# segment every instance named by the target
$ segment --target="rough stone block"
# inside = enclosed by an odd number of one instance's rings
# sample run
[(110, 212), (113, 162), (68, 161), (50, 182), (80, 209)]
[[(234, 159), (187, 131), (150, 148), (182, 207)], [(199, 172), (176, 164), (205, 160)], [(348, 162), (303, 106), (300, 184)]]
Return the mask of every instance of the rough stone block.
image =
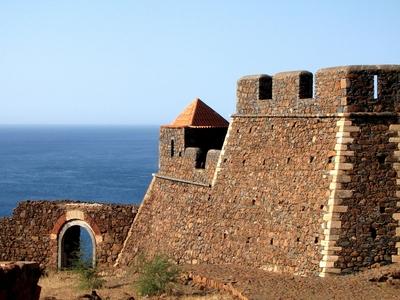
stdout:
[(327, 221), (326, 224), (327, 228), (341, 228), (341, 221)]
[(337, 175), (332, 178), (332, 182), (345, 183), (351, 182), (351, 176), (347, 175)]
[(341, 273), (341, 269), (339, 268), (324, 268), (323, 271), (323, 273), (328, 273), (328, 274), (330, 273), (339, 274)]
[(396, 143), (400, 143), (400, 137), (390, 137), (389, 140), (389, 142)]
[(335, 235), (327, 234), (329, 235), (325, 235), (324, 239), (327, 241), (336, 241), (338, 240), (340, 236), (339, 235)]
[(392, 255), (392, 262), (395, 263), (400, 263), (400, 255)]
[(389, 130), (392, 131), (400, 131), (400, 124), (392, 124), (389, 126)]
[(336, 155), (334, 159), (335, 163), (347, 163), (345, 162), (349, 159), (345, 156), (340, 154), (342, 153), (340, 152), (338, 153), (341, 155)]
[(356, 126), (344, 126), (343, 129), (344, 132), (359, 132), (360, 130), (360, 128)]
[(334, 150), (339, 151), (346, 151), (348, 149), (347, 145), (341, 144), (336, 144), (334, 148)]
[(329, 212), (342, 213), (347, 212), (348, 208), (348, 206), (336, 205), (328, 205), (328, 210)]
[(338, 260), (339, 258), (339, 256), (337, 255), (324, 255), (322, 259), (324, 261), (330, 261), (334, 262)]
[(343, 202), (344, 201), (340, 198), (336, 197), (333, 195), (331, 195), (328, 200), (328, 205), (331, 206), (341, 205)]
[(335, 163), (335, 169), (338, 170), (352, 170), (353, 168), (353, 164), (351, 163)]
[(400, 213), (394, 213), (393, 215), (393, 219), (398, 220), (400, 220)]
[(341, 89), (346, 89), (350, 87), (351, 86), (351, 82), (350, 79), (346, 78), (344, 78), (340, 80), (340, 85)]
[(341, 150), (340, 155), (345, 156), (354, 156), (354, 151), (342, 151)]
[(322, 240), (321, 243), (322, 246), (326, 247), (335, 246), (336, 242), (337, 241), (326, 240)]
[(341, 137), (337, 138), (337, 143), (340, 144), (349, 144), (353, 143), (354, 139), (349, 137)]
[(335, 265), (335, 261), (320, 261), (319, 267), (320, 266), (322, 268), (333, 268)]
[(400, 227), (397, 227), (396, 230), (396, 236), (400, 236)]
[(328, 255), (333, 255), (337, 252), (336, 251), (332, 250), (321, 250), (321, 253), (323, 256)]
[(329, 189), (332, 190), (340, 189), (342, 186), (341, 184), (335, 181), (336, 182), (331, 182), (329, 186)]
[(335, 190), (334, 192), (335, 197), (345, 199), (343, 198), (348, 198), (352, 197), (353, 193), (353, 191), (349, 190)]
[(336, 123), (337, 126), (348, 126), (352, 125), (352, 121), (348, 120), (338, 120)]
[(68, 210), (66, 213), (66, 221), (75, 219), (80, 220), (85, 220), (85, 216), (83, 211), (79, 210)]
[(340, 131), (336, 133), (336, 138), (349, 137), (351, 136), (350, 132), (346, 132)]
[(329, 173), (329, 175), (334, 176), (346, 175), (346, 172), (344, 170), (334, 169), (335, 170), (330, 170)]

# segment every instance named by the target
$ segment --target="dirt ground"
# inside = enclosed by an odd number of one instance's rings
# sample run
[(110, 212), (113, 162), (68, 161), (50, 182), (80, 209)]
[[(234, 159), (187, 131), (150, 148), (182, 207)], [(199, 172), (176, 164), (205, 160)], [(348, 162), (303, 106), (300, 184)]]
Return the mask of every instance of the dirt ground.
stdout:
[[(303, 277), (284, 274), (266, 272), (261, 270), (229, 265), (208, 265), (186, 266), (183, 273), (182, 282), (174, 287), (172, 295), (164, 295), (147, 299), (220, 300), (243, 299), (261, 300), (276, 299), (400, 299), (400, 267), (397, 263), (389, 266), (375, 268), (353, 275), (329, 277), (325, 278), (313, 277)], [(60, 299), (76, 299), (89, 291), (82, 291), (77, 288), (79, 284), (76, 274), (68, 272), (51, 273), (48, 277), (42, 278), (39, 283), (42, 287), (41, 299), (51, 300)], [(104, 277), (106, 284), (102, 289), (96, 290), (103, 300), (108, 299), (141, 299), (135, 292), (133, 286), (134, 280), (133, 276), (110, 275)], [(237, 297), (232, 296), (233, 292)]]
[(265, 272), (261, 270), (229, 265), (219, 266), (208, 266), (202, 265), (190, 267), (193, 274), (198, 274), (205, 278), (212, 278), (214, 283), (216, 282), (223, 286), (230, 286), (242, 295), (244, 299), (260, 300), (271, 299), (400, 299), (400, 264), (391, 264), (393, 265), (371, 269), (352, 275), (328, 277), (324, 278), (309, 276), (311, 277), (292, 276), (294, 275)]
[[(190, 284), (176, 283), (172, 288), (172, 294), (168, 295), (163, 295), (156, 297), (139, 297), (134, 288), (135, 276), (123, 275), (103, 275), (102, 277), (105, 281), (104, 287), (96, 289), (96, 293), (100, 296), (102, 300), (110, 299), (123, 300), (140, 299), (147, 299), (152, 300), (161, 299), (176, 300), (174, 299), (191, 300), (231, 300), (235, 298), (227, 294), (221, 294), (215, 289), (209, 289), (202, 287), (197, 287)], [(67, 271), (63, 271), (48, 274), (40, 279), (39, 284), (42, 288), (40, 299), (47, 300), (60, 300), (89, 299), (82, 296), (91, 294), (92, 290), (87, 290), (81, 289), (80, 284), (79, 275), (73, 272)]]

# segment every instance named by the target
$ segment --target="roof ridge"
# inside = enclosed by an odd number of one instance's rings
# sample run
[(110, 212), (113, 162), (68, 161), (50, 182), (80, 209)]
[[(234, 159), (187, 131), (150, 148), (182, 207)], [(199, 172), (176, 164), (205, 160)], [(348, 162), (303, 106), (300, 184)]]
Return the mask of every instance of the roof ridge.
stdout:
[(220, 115), (209, 106), (200, 99), (201, 98), (196, 97), (175, 119), (172, 123), (164, 126), (165, 127), (172, 127), (179, 128), (188, 127), (197, 128), (205, 127), (212, 128), (219, 128), (228, 127), (229, 123)]
[(199, 106), (199, 101), (201, 101), (200, 98), (196, 97), (192, 103), (194, 102), (194, 105), (193, 110), (191, 116), (190, 124), (194, 124), (192, 123), (194, 122), (196, 113)]

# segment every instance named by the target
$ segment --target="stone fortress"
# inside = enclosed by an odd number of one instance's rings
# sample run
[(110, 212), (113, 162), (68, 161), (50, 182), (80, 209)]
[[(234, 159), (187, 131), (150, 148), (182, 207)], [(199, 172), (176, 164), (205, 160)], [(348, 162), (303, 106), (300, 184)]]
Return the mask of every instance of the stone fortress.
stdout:
[(12, 217), (0, 219), (0, 260), (35, 260), (49, 267), (63, 267), (68, 255), (64, 249), (68, 229), (79, 225), (91, 230), (96, 262), (102, 264), (126, 266), (140, 253), (151, 255), (165, 253), (180, 264), (234, 264), (293, 274), (326, 276), (332, 274), (344, 274), (362, 270), (377, 264), (386, 264), (400, 261), (400, 136), (400, 65), (380, 65), (376, 66), (352, 66), (321, 69), (314, 75), (306, 71), (278, 73), (271, 77), (267, 75), (247, 76), (239, 79), (237, 86), (237, 108), (229, 123), (199, 99), (192, 102), (174, 122), (160, 128), (160, 147), (159, 170), (154, 176), (140, 207), (62, 202), (22, 202)]

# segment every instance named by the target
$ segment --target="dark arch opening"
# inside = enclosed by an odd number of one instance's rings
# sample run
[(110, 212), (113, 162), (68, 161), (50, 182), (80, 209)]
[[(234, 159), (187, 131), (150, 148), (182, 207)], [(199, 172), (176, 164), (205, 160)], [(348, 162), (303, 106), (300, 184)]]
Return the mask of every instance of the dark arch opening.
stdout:
[(61, 238), (61, 266), (60, 264), (61, 269), (69, 269), (79, 267), (94, 267), (94, 241), (92, 235), (87, 228), (79, 225), (72, 225), (66, 229), (64, 233)]

